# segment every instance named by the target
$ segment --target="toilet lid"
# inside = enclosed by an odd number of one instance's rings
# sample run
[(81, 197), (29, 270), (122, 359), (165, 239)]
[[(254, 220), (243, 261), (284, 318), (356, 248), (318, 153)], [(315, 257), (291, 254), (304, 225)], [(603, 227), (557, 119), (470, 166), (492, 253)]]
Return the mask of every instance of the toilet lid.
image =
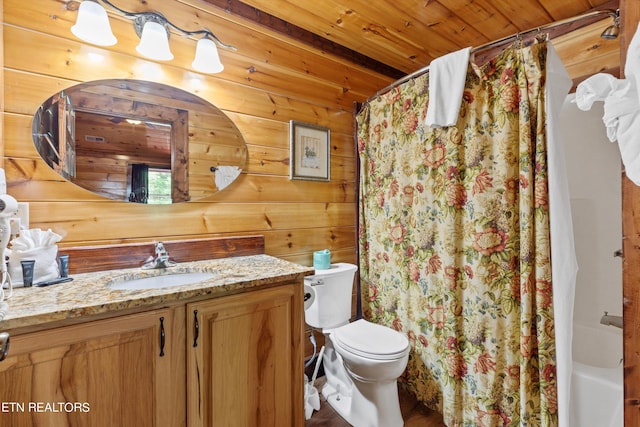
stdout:
[(386, 360), (395, 359), (403, 356), (408, 349), (409, 343), (405, 335), (390, 328), (361, 319), (334, 330), (331, 335), (332, 339), (336, 340), (339, 345), (349, 352), (372, 359)]

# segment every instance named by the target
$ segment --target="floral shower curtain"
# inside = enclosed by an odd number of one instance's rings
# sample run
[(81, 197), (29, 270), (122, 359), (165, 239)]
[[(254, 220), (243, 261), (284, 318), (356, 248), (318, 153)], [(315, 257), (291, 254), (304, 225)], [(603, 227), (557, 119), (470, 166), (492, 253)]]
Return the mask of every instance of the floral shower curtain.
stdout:
[(363, 317), (406, 333), (412, 346), (408, 367), (401, 381), (426, 405), (442, 412), (447, 426), (557, 426), (557, 396), (550, 251), (545, 118), (545, 78), (546, 42), (526, 47), (510, 47), (485, 66), (469, 65), (457, 126), (431, 129), (424, 125), (428, 100), (428, 73), (416, 78), (371, 101), (358, 115), (358, 147), (361, 163), (359, 246)]

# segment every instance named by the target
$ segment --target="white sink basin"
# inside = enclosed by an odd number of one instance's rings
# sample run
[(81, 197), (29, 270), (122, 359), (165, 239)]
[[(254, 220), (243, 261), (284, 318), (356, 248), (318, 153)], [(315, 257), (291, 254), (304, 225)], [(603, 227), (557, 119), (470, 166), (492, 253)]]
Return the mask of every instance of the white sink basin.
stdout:
[(168, 274), (120, 281), (116, 280), (112, 282), (108, 285), (110, 289), (117, 290), (135, 290), (154, 289), (192, 284), (210, 279), (216, 276), (216, 274), (208, 272), (189, 272), (183, 273)]

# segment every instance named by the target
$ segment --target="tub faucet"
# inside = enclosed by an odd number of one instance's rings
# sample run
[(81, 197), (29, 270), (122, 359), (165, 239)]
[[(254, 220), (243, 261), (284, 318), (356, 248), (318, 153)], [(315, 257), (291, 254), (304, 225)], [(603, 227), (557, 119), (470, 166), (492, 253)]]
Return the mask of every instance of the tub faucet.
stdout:
[(167, 268), (175, 265), (176, 263), (174, 261), (170, 261), (168, 253), (162, 242), (157, 242), (155, 246), (155, 257), (151, 256), (146, 260), (142, 266), (143, 269), (158, 269)]
[(623, 328), (623, 320), (622, 316), (608, 315), (608, 312), (605, 311), (600, 321), (601, 324), (608, 326), (613, 326), (617, 327), (621, 329)]

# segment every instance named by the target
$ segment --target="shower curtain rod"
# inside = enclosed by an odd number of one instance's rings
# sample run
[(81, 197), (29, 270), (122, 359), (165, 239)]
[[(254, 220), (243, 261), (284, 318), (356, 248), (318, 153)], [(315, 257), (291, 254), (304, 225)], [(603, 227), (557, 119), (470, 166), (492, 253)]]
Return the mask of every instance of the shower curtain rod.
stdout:
[[(524, 31), (490, 42), (484, 44), (471, 49), (470, 53), (473, 53), (499, 46), (533, 33), (538, 33), (585, 19), (593, 18), (600, 15), (607, 15), (614, 18), (618, 18), (619, 10), (607, 9), (602, 9), (576, 16)], [(377, 92), (363, 103), (361, 108), (372, 100), (394, 88), (404, 83), (429, 71), (429, 65), (426, 66), (403, 77)]]

